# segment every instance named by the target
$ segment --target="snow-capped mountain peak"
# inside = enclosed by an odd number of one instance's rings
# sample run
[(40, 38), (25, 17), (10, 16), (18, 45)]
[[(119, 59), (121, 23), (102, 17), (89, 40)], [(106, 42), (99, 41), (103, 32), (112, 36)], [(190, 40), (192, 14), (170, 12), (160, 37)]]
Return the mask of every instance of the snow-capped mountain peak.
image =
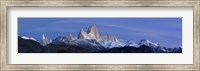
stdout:
[[(60, 47), (56, 45), (63, 45), (65, 46), (61, 46), (62, 48), (65, 47), (67, 47), (63, 49), (67, 49), (66, 51), (64, 50), (64, 52), (72, 50), (73, 51), (78, 52), (82, 51), (83, 52), (92, 52), (96, 51), (109, 52), (117, 52), (115, 51), (121, 52), (125, 52), (123, 51), (130, 52), (139, 52), (137, 53), (144, 52), (151, 52), (158, 53), (182, 52), (182, 47), (178, 48), (169, 48), (160, 46), (160, 44), (155, 42), (153, 42), (149, 40), (141, 40), (138, 45), (137, 43), (136, 43), (132, 40), (128, 40), (118, 39), (116, 36), (108, 34), (102, 35), (101, 36), (98, 29), (95, 25), (91, 25), (88, 29), (86, 33), (82, 27), (80, 30), (78, 36), (74, 36), (71, 34), (66, 35), (64, 36), (60, 36), (56, 37), (53, 41), (49, 39), (43, 34), (41, 37), (41, 41), (38, 43), (36, 43), (40, 46), (43, 45), (41, 46), (49, 47), (49, 46)], [(26, 42), (26, 40), (22, 40), (24, 39), (28, 39), (28, 41), (31, 40), (35, 40), (33, 41), (30, 42), (34, 43), (34, 41), (36, 41), (36, 39), (24, 36), (20, 37), (19, 38), (21, 42)], [(49, 44), (54, 44), (52, 45), (48, 45)], [(75, 50), (77, 49), (78, 51)], [(20, 38), (24, 38), (22, 39)], [(29, 42), (28, 44), (30, 44)], [(47, 44), (48, 46), (46, 46)], [(59, 47), (58, 49), (60, 49)], [(60, 50), (59, 51), (60, 53)]]
[(125, 46), (129, 46), (138, 47), (140, 46), (134, 42), (135, 41), (130, 40), (128, 41), (127, 41)]
[(67, 40), (71, 41), (77, 39), (71, 35), (73, 34), (70, 34), (66, 36)]
[(78, 39), (96, 39), (95, 34), (95, 33), (90, 32), (88, 33), (86, 32), (82, 29), (81, 29), (78, 36)]
[(41, 45), (46, 46), (46, 45), (51, 43), (53, 41), (51, 40), (46, 37), (45, 37), (44, 33), (42, 36), (42, 40), (40, 42)]
[(157, 43), (153, 42), (149, 40), (141, 40), (139, 44), (141, 47), (141, 45), (145, 45), (151, 47), (157, 47), (161, 46)]
[(149, 40), (141, 40), (140, 45), (140, 46), (145, 45), (151, 47), (155, 53), (160, 53), (167, 52), (171, 52), (180, 50), (181, 49), (175, 50), (177, 48), (168, 48), (160, 46), (159, 43), (156, 43)]
[(120, 41), (107, 41), (101, 40), (103, 41), (99, 41), (100, 44), (106, 48), (121, 47), (124, 47), (126, 44)]
[(96, 26), (94, 25), (92, 25), (88, 28), (87, 33), (88, 34), (92, 34), (92, 36), (93, 36), (97, 39), (101, 38), (100, 37), (99, 31), (98, 30)]

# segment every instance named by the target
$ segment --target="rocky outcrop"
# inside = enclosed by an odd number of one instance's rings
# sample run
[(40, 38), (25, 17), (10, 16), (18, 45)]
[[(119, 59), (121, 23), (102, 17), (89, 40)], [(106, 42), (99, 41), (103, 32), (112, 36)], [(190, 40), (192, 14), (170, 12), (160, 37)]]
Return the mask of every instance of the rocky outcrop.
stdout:
[(95, 25), (93, 25), (89, 27), (87, 32), (86, 32), (82, 29), (81, 28), (78, 36), (78, 39), (94, 39), (98, 40), (100, 37), (100, 36), (99, 32)]
[(108, 34), (107, 35), (101, 36), (100, 39), (107, 42), (117, 42), (119, 40), (114, 36), (112, 36)]
[(98, 30), (96, 26), (94, 25), (93, 25), (89, 27), (87, 31), (88, 34), (93, 34), (96, 39), (99, 39), (100, 37), (99, 31)]
[(89, 39), (89, 37), (87, 33), (82, 29), (84, 28), (81, 28), (79, 34), (78, 35), (78, 39)]
[(73, 37), (72, 34), (70, 34), (66, 36), (67, 41), (71, 41), (77, 39)]
[(53, 41), (51, 40), (46, 37), (45, 37), (44, 33), (42, 36), (42, 40), (40, 42), (41, 45), (46, 46), (46, 45), (51, 43)]

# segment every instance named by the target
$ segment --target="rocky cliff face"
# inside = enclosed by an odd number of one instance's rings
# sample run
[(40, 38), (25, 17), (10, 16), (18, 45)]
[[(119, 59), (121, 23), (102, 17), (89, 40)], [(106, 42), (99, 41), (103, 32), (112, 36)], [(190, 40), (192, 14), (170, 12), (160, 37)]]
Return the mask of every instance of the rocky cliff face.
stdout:
[(110, 34), (107, 34), (103, 36), (100, 36), (100, 39), (107, 42), (117, 42), (118, 41), (117, 37), (109, 35)]
[(80, 31), (78, 37), (78, 39), (94, 39), (100, 41), (113, 42), (113, 41), (116, 42), (119, 40), (114, 36), (109, 35), (109, 34), (101, 36), (100, 35), (98, 28), (94, 25), (91, 25), (88, 29), (86, 33), (82, 28)]
[(71, 41), (77, 39), (71, 35), (73, 34), (70, 34), (66, 36), (67, 41)]
[(99, 31), (98, 30), (96, 26), (94, 25), (93, 25), (89, 27), (87, 31), (88, 34), (93, 34), (96, 39), (99, 39), (100, 37)]
[(87, 33), (82, 29), (84, 28), (81, 28), (78, 36), (78, 39), (86, 39), (87, 35)]
[(89, 27), (87, 32), (85, 32), (82, 28), (80, 31), (78, 37), (78, 39), (94, 39), (98, 40), (100, 37), (100, 35), (98, 30), (95, 25), (93, 25)]
[(82, 28), (80, 31), (78, 37), (78, 39), (90, 39), (88, 40), (93, 39), (97, 41), (103, 46), (107, 48), (116, 47), (120, 47), (126, 45), (124, 44), (117, 39), (117, 37), (113, 36), (112, 36), (108, 34), (101, 36), (98, 29), (95, 25), (91, 25), (88, 29), (86, 33)]
[(52, 41), (53, 44), (64, 44), (68, 42), (70, 42), (77, 39), (75, 38), (77, 37), (73, 37), (72, 34), (70, 34), (66, 36), (59, 36)]

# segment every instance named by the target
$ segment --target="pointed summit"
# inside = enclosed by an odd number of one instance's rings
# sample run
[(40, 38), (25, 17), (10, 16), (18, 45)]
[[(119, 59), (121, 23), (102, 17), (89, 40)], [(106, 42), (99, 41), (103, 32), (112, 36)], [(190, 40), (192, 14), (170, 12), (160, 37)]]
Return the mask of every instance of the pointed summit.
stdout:
[(99, 40), (100, 36), (99, 32), (97, 28), (94, 24), (90, 26), (87, 31), (88, 34), (93, 34), (94, 35), (97, 40), (98, 38)]
[(75, 38), (71, 35), (73, 34), (70, 34), (66, 36), (66, 37), (68, 41), (75, 40)]
[(98, 40), (100, 37), (99, 31), (98, 30), (96, 26), (95, 25), (91, 25), (88, 29), (86, 33), (81, 27), (78, 37), (78, 39), (94, 39)]
[(42, 40), (45, 40), (46, 38), (44, 34), (42, 36)]
[(141, 40), (139, 44), (141, 45), (145, 45), (151, 47), (159, 47), (161, 45), (158, 43), (156, 43), (149, 40)]
[(46, 46), (46, 45), (51, 43), (53, 41), (51, 40), (50, 40), (46, 37), (45, 37), (44, 33), (42, 36), (42, 40), (40, 42), (41, 45)]
[(87, 35), (87, 33), (82, 29), (84, 28), (81, 28), (78, 36), (78, 39), (85, 39)]
[(109, 35), (110, 34), (107, 34), (103, 36), (100, 36), (100, 39), (104, 41), (111, 42), (118, 42), (119, 40), (118, 41), (117, 37)]

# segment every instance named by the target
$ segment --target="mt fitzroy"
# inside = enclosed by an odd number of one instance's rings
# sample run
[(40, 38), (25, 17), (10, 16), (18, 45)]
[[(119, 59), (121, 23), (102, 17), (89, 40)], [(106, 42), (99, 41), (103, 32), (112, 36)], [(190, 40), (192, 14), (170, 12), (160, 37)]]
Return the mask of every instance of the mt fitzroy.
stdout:
[[(83, 29), (80, 29), (80, 31), (77, 37), (73, 37), (71, 34), (66, 36), (60, 36), (53, 40), (52, 43), (55, 44), (82, 44), (80, 43), (76, 43), (79, 42), (85, 42), (93, 44), (91, 45), (96, 45), (100, 46), (100, 45), (105, 48), (120, 47), (124, 46), (125, 44), (119, 41), (115, 36), (110, 36), (112, 35), (107, 34), (103, 36), (100, 35), (99, 31), (95, 25), (91, 25), (88, 29), (86, 33)], [(93, 40), (92, 42), (87, 40)], [(87, 43), (81, 43), (85, 45)], [(69, 38), (74, 38), (72, 39)]]
[(93, 39), (97, 41), (103, 46), (107, 48), (118, 47), (124, 46), (126, 44), (124, 44), (118, 40), (115, 36), (112, 36), (108, 34), (103, 36), (100, 36), (100, 35), (99, 31), (95, 25), (90, 26), (87, 31), (86, 33), (83, 29), (82, 30), (81, 28), (78, 36), (78, 39)]
[(78, 39), (95, 39), (99, 40), (100, 36), (99, 32), (95, 25), (93, 25), (89, 27), (86, 33), (82, 28), (80, 31), (78, 37)]

